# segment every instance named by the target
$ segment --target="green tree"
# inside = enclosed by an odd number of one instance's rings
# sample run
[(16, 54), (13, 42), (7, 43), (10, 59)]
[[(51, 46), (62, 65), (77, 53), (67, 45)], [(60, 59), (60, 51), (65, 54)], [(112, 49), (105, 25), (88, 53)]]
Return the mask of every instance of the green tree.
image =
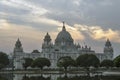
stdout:
[(103, 60), (100, 65), (102, 67), (106, 67), (107, 68), (115, 66), (114, 65), (113, 61), (111, 60), (106, 60), (108, 59), (104, 60)]
[(51, 65), (50, 60), (46, 58), (38, 58), (34, 60), (32, 64), (32, 67), (37, 67), (41, 69), (42, 71), (43, 67), (47, 66), (48, 67)]
[(9, 63), (8, 55), (6, 53), (2, 52), (0, 52), (0, 69), (1, 69), (7, 66)]
[(120, 67), (120, 55), (118, 56), (114, 59), (114, 64), (116, 67)]
[(64, 67), (65, 71), (66, 71), (69, 66), (75, 66), (75, 62), (71, 57), (67, 56), (63, 57), (62, 56), (59, 60), (58, 58), (57, 65), (59, 67)]
[(0, 80), (9, 80), (7, 78), (0, 75)]
[(24, 63), (22, 64), (25, 70), (28, 68), (26, 67), (30, 67), (32, 65), (33, 59), (29, 58), (24, 58)]
[(85, 54), (81, 55), (76, 59), (77, 65), (81, 67), (86, 67), (84, 68), (89, 69), (90, 66), (95, 67), (99, 67), (100, 63), (99, 59), (93, 54)]

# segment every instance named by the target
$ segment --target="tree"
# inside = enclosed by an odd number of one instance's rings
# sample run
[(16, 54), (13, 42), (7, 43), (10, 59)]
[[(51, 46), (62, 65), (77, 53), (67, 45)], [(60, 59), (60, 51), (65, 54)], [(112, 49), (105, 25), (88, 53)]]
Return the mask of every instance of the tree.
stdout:
[(32, 65), (33, 59), (29, 58), (24, 58), (24, 61), (23, 66), (26, 71), (27, 67), (30, 67)]
[(2, 52), (0, 52), (0, 69), (1, 69), (7, 66), (9, 63), (8, 55), (6, 53)]
[(118, 56), (114, 59), (114, 64), (116, 67), (120, 67), (120, 55)]
[(106, 67), (107, 68), (115, 66), (114, 65), (113, 61), (111, 60), (106, 60), (108, 59), (104, 60), (103, 60), (100, 65), (102, 67)]
[(81, 55), (76, 59), (77, 65), (81, 67), (86, 67), (84, 68), (89, 69), (90, 66), (97, 67), (100, 65), (100, 62), (98, 58), (93, 54), (85, 54)]
[(67, 56), (63, 57), (62, 56), (59, 60), (58, 58), (57, 66), (60, 67), (64, 67), (65, 71), (66, 71), (69, 66), (75, 66), (75, 62), (71, 57)]
[(42, 71), (43, 67), (47, 66), (48, 67), (51, 65), (50, 60), (46, 58), (38, 58), (34, 60), (32, 64), (32, 67), (37, 67), (41, 69)]
[(7, 78), (2, 76), (1, 74), (0, 76), (0, 80), (9, 80)]

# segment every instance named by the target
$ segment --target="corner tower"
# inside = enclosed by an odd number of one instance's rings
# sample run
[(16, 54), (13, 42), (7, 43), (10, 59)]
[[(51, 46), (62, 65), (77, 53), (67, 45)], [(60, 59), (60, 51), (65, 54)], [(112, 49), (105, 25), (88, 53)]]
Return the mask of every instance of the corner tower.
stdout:
[(106, 54), (107, 59), (111, 59), (112, 61), (113, 57), (113, 52), (114, 52), (111, 42), (109, 40), (108, 38), (105, 44), (104, 50), (104, 54)]
[(23, 50), (21, 42), (19, 39), (19, 37), (15, 44), (14, 53), (23, 53)]

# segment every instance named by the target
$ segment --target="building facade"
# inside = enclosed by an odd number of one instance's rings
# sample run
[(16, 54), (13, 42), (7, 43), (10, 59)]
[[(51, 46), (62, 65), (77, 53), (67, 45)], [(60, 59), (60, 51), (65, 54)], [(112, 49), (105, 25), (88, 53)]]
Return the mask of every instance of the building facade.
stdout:
[(87, 45), (83, 46), (82, 46), (79, 44), (74, 44), (74, 41), (69, 32), (66, 30), (65, 25), (63, 22), (63, 26), (62, 31), (59, 32), (55, 40), (55, 42), (53, 45), (52, 40), (49, 34), (47, 33), (44, 38), (44, 41), (42, 45), (42, 50), (43, 51), (39, 52), (36, 50), (31, 53), (25, 53), (23, 50), (22, 44), (20, 40), (18, 39), (16, 42), (13, 54), (14, 64), (15, 69), (23, 69), (22, 65), (24, 62), (23, 58), (30, 58), (34, 59), (39, 57), (43, 57), (48, 58), (51, 62), (51, 68), (56, 68), (57, 66), (56, 67), (57, 60), (61, 57), (66, 56), (70, 56), (74, 59), (76, 59), (79, 55), (84, 54), (92, 54), (96, 55), (99, 59), (101, 61), (105, 59), (109, 59), (112, 60), (113, 58), (113, 49), (110, 41), (108, 40), (110, 39), (107, 39), (103, 52), (104, 53), (97, 53), (89, 47)]

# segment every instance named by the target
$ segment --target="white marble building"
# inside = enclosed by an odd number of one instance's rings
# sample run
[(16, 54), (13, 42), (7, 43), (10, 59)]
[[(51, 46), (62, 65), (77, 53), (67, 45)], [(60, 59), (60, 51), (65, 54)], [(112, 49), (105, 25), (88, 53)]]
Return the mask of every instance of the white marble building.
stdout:
[(95, 53), (95, 51), (90, 49), (92, 48), (90, 46), (89, 48), (86, 44), (84, 47), (79, 44), (75, 45), (77, 44), (74, 44), (74, 41), (70, 34), (66, 29), (64, 24), (63, 22), (63, 27), (61, 32), (59, 32), (55, 40), (55, 43), (54, 44), (51, 42), (52, 40), (49, 34), (47, 33), (44, 38), (44, 41), (42, 45), (42, 52), (34, 51), (31, 53), (25, 53), (23, 50), (21, 41), (18, 39), (15, 45), (14, 52), (14, 56), (13, 54), (14, 59), (14, 63), (15, 69), (22, 69), (23, 67), (22, 68), (22, 63), (24, 62), (23, 58), (27, 57), (35, 59), (35, 58), (40, 57), (45, 57), (49, 59), (50, 59), (52, 65), (50, 66), (53, 68), (57, 67), (56, 66), (57, 61), (60, 57), (65, 56), (70, 56), (74, 59), (76, 59), (79, 55), (83, 54), (87, 54), (85, 53), (89, 54), (92, 53), (90, 54), (95, 54), (100, 60), (101, 61), (105, 59), (109, 59), (112, 60), (113, 58), (113, 49), (111, 44), (108, 38), (107, 42), (106, 40), (105, 46), (103, 52), (104, 53)]

